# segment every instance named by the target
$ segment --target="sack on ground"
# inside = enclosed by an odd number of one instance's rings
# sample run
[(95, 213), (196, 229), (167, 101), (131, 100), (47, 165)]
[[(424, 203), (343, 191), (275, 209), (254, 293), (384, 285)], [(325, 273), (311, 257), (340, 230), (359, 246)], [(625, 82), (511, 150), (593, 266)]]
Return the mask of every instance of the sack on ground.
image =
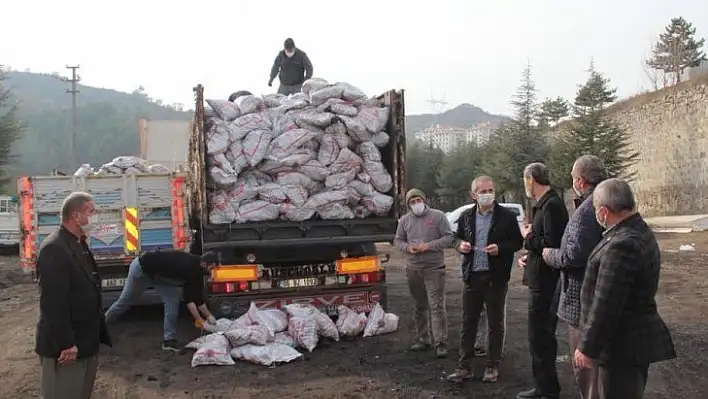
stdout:
[(368, 316), (366, 325), (362, 336), (367, 337), (385, 334), (397, 331), (399, 318), (397, 315), (390, 313), (386, 313), (379, 303), (377, 303)]
[(191, 363), (192, 367), (208, 365), (233, 365), (235, 363), (229, 352), (229, 342), (222, 332), (211, 334), (202, 343), (194, 354)]
[(246, 319), (255, 324), (267, 327), (273, 334), (283, 331), (287, 329), (287, 315), (279, 309), (259, 309), (254, 302), (251, 302), (249, 309), (246, 314)]
[(317, 323), (313, 315), (302, 317), (290, 317), (288, 323), (288, 331), (293, 338), (298, 347), (304, 348), (310, 352), (314, 350), (318, 342)]
[(355, 337), (363, 333), (367, 320), (365, 313), (360, 314), (349, 308), (343, 305), (338, 305), (338, 318), (336, 323), (336, 327), (340, 336), (347, 337)]
[(302, 357), (302, 354), (290, 346), (278, 343), (269, 343), (263, 346), (251, 345), (249, 344), (233, 348), (229, 354), (235, 359), (241, 360), (260, 365), (269, 366), (279, 363), (287, 363), (298, 358)]
[(274, 335), (270, 329), (266, 326), (260, 325), (251, 325), (249, 326), (234, 328), (224, 333), (231, 346), (235, 347), (247, 344), (260, 345), (265, 345), (266, 343), (274, 341)]

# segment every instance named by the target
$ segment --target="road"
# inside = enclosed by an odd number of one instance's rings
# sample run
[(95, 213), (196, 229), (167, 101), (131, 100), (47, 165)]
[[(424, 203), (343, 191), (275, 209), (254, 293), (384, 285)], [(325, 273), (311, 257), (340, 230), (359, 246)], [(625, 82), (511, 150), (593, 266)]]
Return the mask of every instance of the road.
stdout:
[[(387, 274), (389, 279), (389, 310), (401, 316), (399, 331), (389, 335), (320, 345), (302, 361), (271, 368), (242, 363), (232, 366), (190, 368), (191, 352), (183, 355), (161, 351), (161, 308), (150, 308), (131, 311), (127, 319), (112, 328), (116, 348), (103, 350), (94, 398), (245, 398), (249, 397), (340, 398), (465, 398), (513, 398), (517, 392), (531, 385), (526, 326), (527, 291), (520, 283), (520, 274), (515, 270), (510, 283), (506, 348), (498, 384), (485, 384), (475, 381), (460, 385), (451, 384), (443, 379), (455, 366), (454, 350), (459, 344), (460, 307), (460, 282), (456, 271), (457, 257), (450, 250), (448, 257), (447, 307), (449, 316), (451, 357), (442, 360), (434, 359), (431, 353), (412, 353), (406, 350), (412, 339), (412, 303), (405, 284), (400, 256), (394, 252)], [(651, 366), (646, 398), (700, 398), (708, 391), (708, 377), (703, 367), (708, 335), (708, 233), (659, 234), (664, 263), (658, 300), (661, 313), (672, 331), (679, 356), (676, 360)], [(34, 329), (37, 316), (37, 290), (19, 270), (16, 257), (0, 257), (0, 322), (4, 327), (0, 335), (0, 398), (38, 397), (38, 362), (33, 352)], [(570, 365), (559, 358), (558, 368), (565, 397), (575, 398)], [(184, 311), (180, 329), (181, 338), (187, 341), (196, 335)], [(567, 344), (565, 328), (561, 326), (558, 331), (560, 355), (565, 354)], [(695, 244), (695, 252), (678, 252), (680, 244)]]

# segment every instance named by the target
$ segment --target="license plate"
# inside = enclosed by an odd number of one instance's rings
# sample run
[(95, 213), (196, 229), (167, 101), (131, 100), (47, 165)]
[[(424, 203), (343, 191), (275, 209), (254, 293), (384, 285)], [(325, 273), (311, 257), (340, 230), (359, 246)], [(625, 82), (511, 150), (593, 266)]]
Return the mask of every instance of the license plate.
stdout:
[(117, 279), (103, 279), (102, 282), (102, 287), (107, 288), (123, 287), (125, 284), (126, 279), (124, 278), (119, 278)]
[(279, 288), (287, 288), (308, 287), (315, 286), (319, 284), (319, 279), (315, 278), (304, 278), (302, 279), (296, 279), (282, 280), (278, 282)]

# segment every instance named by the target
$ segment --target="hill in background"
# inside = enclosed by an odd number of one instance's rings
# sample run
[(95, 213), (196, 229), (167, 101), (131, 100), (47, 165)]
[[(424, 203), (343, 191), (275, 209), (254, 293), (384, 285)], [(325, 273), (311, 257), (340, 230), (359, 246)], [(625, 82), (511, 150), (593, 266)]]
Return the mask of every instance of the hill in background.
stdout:
[[(78, 85), (77, 114), (76, 159), (73, 166), (69, 164), (70, 153), (69, 149), (72, 126), (71, 119), (71, 108), (72, 96), (65, 91), (71, 86), (55, 74), (44, 74), (13, 71), (8, 73), (5, 83), (12, 91), (14, 98), (19, 101), (19, 117), (28, 124), (25, 137), (18, 142), (16, 148), (17, 157), (12, 171), (16, 174), (47, 174), (55, 168), (72, 173), (80, 164), (87, 163), (97, 166), (107, 162), (117, 156), (139, 154), (138, 122), (141, 117), (150, 120), (188, 120), (192, 113), (161, 104), (159, 100), (153, 100), (139, 90), (132, 93), (125, 93), (114, 90)], [(468, 104), (463, 104), (438, 115), (430, 114), (406, 116), (406, 134), (411, 134), (435, 124), (442, 124), (465, 128), (484, 121), (501, 122), (505, 117), (488, 113), (478, 107)]]

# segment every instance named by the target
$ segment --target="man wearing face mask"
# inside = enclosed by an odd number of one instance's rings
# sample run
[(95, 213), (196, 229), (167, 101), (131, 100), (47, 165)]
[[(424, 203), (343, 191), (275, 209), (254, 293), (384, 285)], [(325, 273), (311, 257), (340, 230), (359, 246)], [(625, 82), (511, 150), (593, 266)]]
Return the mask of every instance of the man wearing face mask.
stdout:
[(41, 372), (41, 396), (46, 399), (91, 398), (98, 365), (99, 344), (111, 345), (102, 311), (101, 284), (97, 266), (87, 243), (87, 236), (94, 218), (95, 206), (91, 194), (76, 192), (69, 195), (64, 201), (61, 208), (61, 227), (41, 242), (36, 267), (40, 293), (39, 308), (39, 320), (37, 325), (35, 351), (40, 356)]
[(471, 363), (475, 356), (475, 344), (480, 314), (485, 305), (488, 330), (488, 345), (486, 366), (482, 381), (495, 383), (498, 379), (498, 366), (501, 360), (504, 332), (504, 317), (506, 297), (514, 255), (522, 246), (522, 240), (516, 216), (513, 212), (496, 203), (493, 180), (487, 176), (480, 176), (473, 180), (471, 187), (471, 196), (477, 202), (476, 206), (463, 212), (458, 221), (458, 227), (453, 245), (464, 257), (462, 261), (462, 276), (464, 283), (462, 294), (463, 317), (461, 333), (460, 356), (457, 369), (447, 377), (449, 381), (460, 382), (474, 377)]
[(577, 368), (597, 368), (597, 386), (599, 399), (629, 398), (643, 398), (650, 364), (676, 358), (675, 348), (668, 329), (658, 312), (655, 298), (659, 281), (661, 265), (660, 250), (653, 232), (636, 210), (636, 203), (631, 189), (627, 182), (614, 178), (601, 182), (594, 191), (592, 200), (597, 222), (606, 229), (602, 239), (589, 256), (581, 293), (580, 340), (574, 355), (574, 362)]
[(531, 163), (524, 168), (523, 176), (526, 195), (536, 201), (532, 211), (532, 224), (523, 228), (524, 246), (527, 251), (524, 273), (529, 290), (528, 326), (529, 348), (532, 360), (532, 371), (535, 383), (535, 388), (517, 394), (517, 398), (559, 398), (560, 388), (556, 369), (557, 343), (555, 335), (557, 324), (557, 318), (554, 307), (554, 302), (559, 273), (544, 262), (542, 255), (544, 248), (559, 248), (562, 236), (568, 221), (568, 214), (566, 206), (558, 194), (550, 186), (550, 175), (547, 167), (541, 163)]
[[(560, 248), (544, 248), (542, 256), (547, 265), (561, 271), (559, 306), (557, 316), (568, 324), (571, 359), (576, 349), (580, 338), (580, 294), (585, 272), (588, 257), (593, 249), (602, 239), (603, 228), (597, 223), (592, 200), (595, 187), (601, 182), (607, 178), (607, 172), (601, 159), (592, 155), (583, 155), (576, 160), (571, 170), (572, 186), (577, 196), (575, 213), (573, 213), (562, 237)], [(597, 398), (597, 393), (594, 368), (580, 368), (574, 367), (573, 369), (578, 389), (582, 399), (592, 399)]]
[(268, 85), (270, 88), (276, 76), (279, 76), (280, 82), (278, 93), (285, 95), (289, 95), (297, 93), (301, 91), (304, 81), (310, 79), (313, 75), (313, 67), (309, 58), (305, 52), (295, 47), (293, 39), (289, 38), (284, 41), (284, 50), (280, 51), (275, 59), (272, 68)]
[[(452, 246), (453, 234), (448, 221), (443, 212), (427, 207), (425, 194), (417, 189), (411, 189), (406, 195), (406, 201), (411, 211), (400, 218), (394, 240), (394, 246), (402, 252), (406, 253), (406, 276), (415, 307), (415, 314), (417, 341), (410, 347), (414, 352), (429, 349), (432, 345), (435, 349), (437, 357), (447, 357), (447, 323), (445, 299), (445, 274), (444, 249)], [(432, 339), (429, 329), (432, 330)]]

